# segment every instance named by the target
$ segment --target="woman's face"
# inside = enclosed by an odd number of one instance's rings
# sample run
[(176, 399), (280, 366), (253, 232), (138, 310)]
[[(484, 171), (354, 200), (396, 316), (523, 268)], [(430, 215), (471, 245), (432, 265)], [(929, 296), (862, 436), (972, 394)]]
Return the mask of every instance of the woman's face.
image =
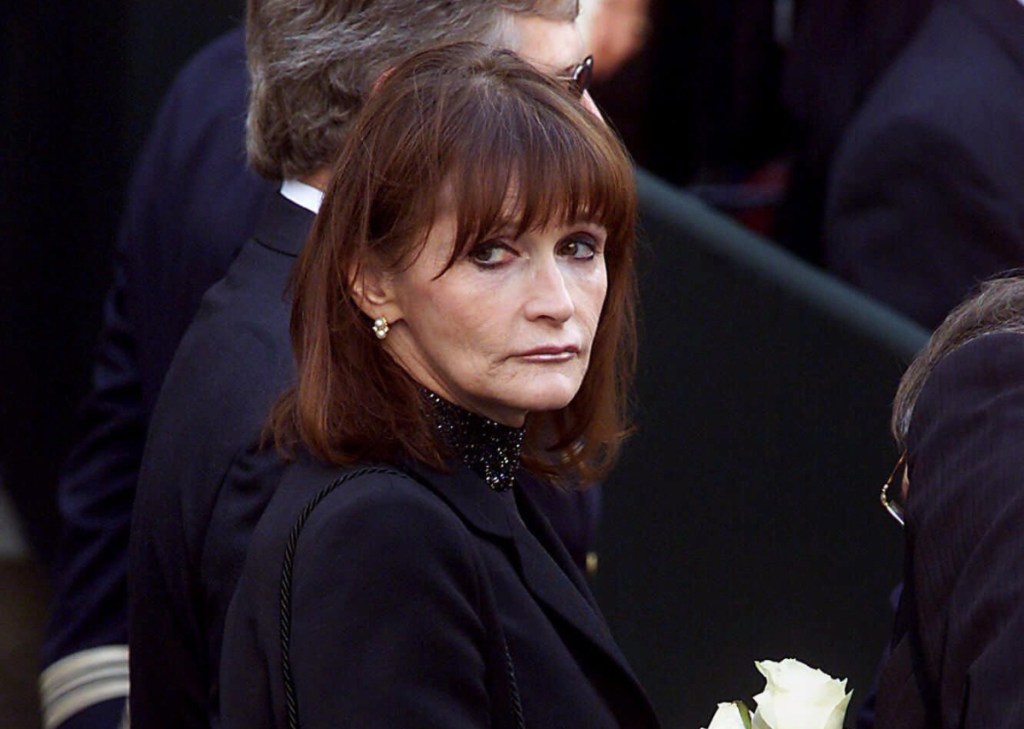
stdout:
[(435, 221), (421, 254), (409, 268), (388, 276), (394, 320), (384, 345), (417, 382), (462, 407), (510, 426), (521, 426), (527, 413), (564, 408), (577, 393), (587, 369), (592, 345), (607, 290), (604, 227), (590, 223), (560, 223), (529, 231), (517, 239), (512, 231), (501, 232), (469, 247), (448, 270), (438, 277), (450, 258), (456, 230), (454, 214), (445, 214)]

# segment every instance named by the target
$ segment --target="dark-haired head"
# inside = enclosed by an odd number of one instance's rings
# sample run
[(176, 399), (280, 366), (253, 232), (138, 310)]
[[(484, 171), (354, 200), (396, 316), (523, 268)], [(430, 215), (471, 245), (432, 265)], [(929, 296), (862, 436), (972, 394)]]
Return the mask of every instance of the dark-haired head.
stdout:
[[(371, 95), (337, 161), (321, 212), (295, 270), (292, 334), (298, 367), (298, 385), (276, 407), (272, 424), (279, 443), (301, 442), (323, 460), (340, 464), (405, 456), (438, 466), (444, 458), (423, 407), (419, 387), (425, 386), (467, 408), (514, 426), (521, 410), (528, 430), (524, 462), (535, 471), (576, 483), (600, 477), (611, 464), (625, 432), (626, 395), (634, 365), (634, 234), (636, 207), (633, 168), (618, 138), (560, 81), (543, 75), (511, 53), (472, 44), (455, 44), (417, 53), (393, 69)], [(508, 350), (500, 359), (488, 350), (493, 371), (465, 373), (486, 343), (507, 330)], [(381, 315), (391, 320), (387, 340), (376, 337), (370, 323)]]

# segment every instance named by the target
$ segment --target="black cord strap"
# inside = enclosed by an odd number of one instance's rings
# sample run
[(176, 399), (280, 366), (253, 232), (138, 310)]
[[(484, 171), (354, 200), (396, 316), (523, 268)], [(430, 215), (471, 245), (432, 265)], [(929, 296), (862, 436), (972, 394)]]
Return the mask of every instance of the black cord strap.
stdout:
[(502, 640), (506, 661), (507, 671), (509, 682), (511, 709), (515, 723), (516, 729), (525, 729), (525, 720), (515, 672), (514, 664), (506, 641), (504, 635), (502, 635)]
[(289, 729), (299, 729), (298, 708), (290, 660), (291, 610), (291, 596), (294, 560), (298, 540), (304, 525), (318, 505), (339, 486), (352, 479), (370, 474), (389, 474), (401, 477), (405, 475), (393, 469), (381, 467), (368, 467), (346, 473), (325, 487), (310, 500), (303, 509), (292, 528), (286, 546), (281, 576), (280, 595), (280, 636), (285, 699), (288, 724)]

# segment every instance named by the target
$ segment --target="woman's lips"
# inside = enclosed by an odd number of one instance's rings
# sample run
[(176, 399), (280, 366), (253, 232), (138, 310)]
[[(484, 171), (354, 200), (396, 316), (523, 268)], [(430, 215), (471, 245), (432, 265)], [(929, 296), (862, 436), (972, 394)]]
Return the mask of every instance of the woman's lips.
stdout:
[(579, 351), (579, 347), (575, 345), (552, 345), (534, 348), (517, 355), (517, 357), (529, 362), (540, 363), (558, 363), (570, 361), (578, 355)]

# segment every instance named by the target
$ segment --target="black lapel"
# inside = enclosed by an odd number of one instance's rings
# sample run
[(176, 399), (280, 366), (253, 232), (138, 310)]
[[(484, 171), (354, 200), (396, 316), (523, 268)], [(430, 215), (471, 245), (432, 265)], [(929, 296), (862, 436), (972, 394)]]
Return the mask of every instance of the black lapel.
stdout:
[(567, 552), (545, 518), (519, 488), (522, 519), (510, 499), (499, 498), (481, 479), (461, 464), (451, 474), (439, 473), (422, 465), (406, 463), (402, 466), (439, 495), (469, 523), (477, 529), (511, 542), (518, 557), (518, 570), (526, 586), (536, 599), (612, 659), (639, 689), (639, 683), (615, 642), (590, 592)]
[[(596, 612), (601, 613), (598, 604), (576, 562), (555, 530), (550, 521), (533, 497), (534, 491), (520, 487), (516, 489), (520, 512), (527, 527), (536, 537)], [(532, 475), (521, 471), (520, 482), (528, 478), (539, 484)], [(541, 483), (540, 488), (552, 488)]]
[(535, 598), (570, 625), (611, 658), (642, 694), (639, 682), (614, 640), (607, 625), (581, 575), (545, 517), (539, 513), (527, 497), (520, 500), (523, 514), (522, 522), (515, 514), (509, 514), (509, 522), (524, 581)]
[(461, 464), (451, 473), (441, 473), (417, 463), (406, 461), (400, 467), (440, 496), (471, 526), (503, 541), (518, 559), (511, 560), (527, 588), (536, 600), (604, 655), (620, 670), (628, 683), (632, 685), (634, 705), (651, 717), (655, 716), (648, 698), (628, 663), (615, 642), (583, 578), (547, 520), (528, 497), (518, 488), (520, 511), (512, 499), (502, 498), (490, 490), (480, 477)]

